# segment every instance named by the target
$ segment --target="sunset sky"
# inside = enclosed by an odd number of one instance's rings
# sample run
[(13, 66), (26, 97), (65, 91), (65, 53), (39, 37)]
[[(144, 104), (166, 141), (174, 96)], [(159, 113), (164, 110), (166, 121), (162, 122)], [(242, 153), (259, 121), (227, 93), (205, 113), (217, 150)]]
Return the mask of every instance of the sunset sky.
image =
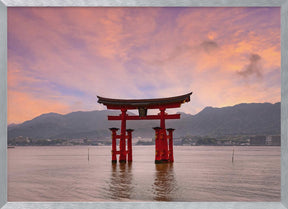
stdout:
[(98, 104), (96, 95), (113, 98), (154, 98), (175, 96), (193, 92), (190, 102), (182, 105), (180, 109), (174, 109), (173, 113), (179, 111), (195, 114), (207, 106), (219, 107), (235, 105), (240, 103), (265, 102), (275, 103), (280, 101), (280, 8), (14, 8), (8, 7), (8, 123), (20, 123), (44, 113), (54, 112), (63, 114), (76, 111), (104, 110), (105, 106)]

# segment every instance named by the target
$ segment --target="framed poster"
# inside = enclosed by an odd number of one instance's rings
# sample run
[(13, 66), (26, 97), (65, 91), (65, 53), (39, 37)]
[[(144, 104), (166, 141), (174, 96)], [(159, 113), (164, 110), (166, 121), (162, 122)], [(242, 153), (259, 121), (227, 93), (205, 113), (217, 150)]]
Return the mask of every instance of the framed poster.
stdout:
[[(287, 93), (287, 33), (288, 7), (287, 1), (226, 1), (219, 3), (215, 1), (201, 2), (197, 1), (169, 2), (161, 1), (146, 2), (124, 1), (120, 2), (100, 1), (71, 2), (51, 1), (3, 1), (1, 7), (1, 101), (1, 132), (0, 207), (5, 208), (108, 208), (132, 207), (169, 208), (175, 207), (204, 208), (288, 208), (287, 167), (287, 118), (288, 114)], [(105, 167), (100, 167), (107, 172), (97, 177), (100, 181), (96, 184), (90, 183), (90, 190), (97, 184), (102, 189), (101, 178), (111, 186), (109, 191), (95, 200), (85, 193), (78, 199), (70, 195), (69, 190), (81, 186), (73, 180), (67, 183), (65, 189), (67, 196), (50, 182), (52, 197), (42, 192), (46, 188), (23, 175), (16, 181), (24, 183), (33, 182), (29, 185), (37, 187), (36, 199), (26, 189), (28, 184), (9, 188), (19, 194), (8, 196), (7, 191), (7, 146), (19, 143), (40, 143), (34, 137), (22, 139), (19, 134), (11, 144), (7, 144), (7, 124), (25, 122), (45, 112), (40, 108), (45, 108), (52, 112), (59, 111), (64, 114), (78, 110), (81, 104), (74, 101), (74, 95), (88, 102), (90, 97), (83, 96), (86, 90), (95, 87), (87, 85), (93, 81), (93, 63), (107, 70), (98, 78), (97, 83), (104, 82), (98, 88), (104, 89), (110, 81), (112, 87), (108, 92), (100, 90), (96, 93), (118, 96), (127, 83), (134, 84), (129, 87), (133, 95), (123, 95), (132, 98), (138, 93), (139, 97), (158, 97), (152, 93), (157, 91), (156, 84), (174, 94), (180, 94), (188, 86), (193, 89), (196, 85), (189, 86), (189, 76), (196, 76), (203, 82), (208, 81), (207, 85), (217, 78), (225, 76), (221, 70), (234, 69), (234, 76), (223, 79), (227, 81), (237, 76), (242, 79), (237, 85), (252, 85), (267, 79), (274, 84), (254, 86), (257, 90), (263, 86), (268, 93), (255, 102), (279, 102), (279, 84), (281, 78), (281, 199), (279, 194), (272, 187), (270, 192), (263, 191), (262, 197), (253, 199), (249, 191), (238, 199), (220, 197), (226, 187), (217, 187), (219, 191), (212, 191), (215, 186), (210, 187), (210, 193), (204, 199), (188, 188), (197, 187), (201, 191), (201, 185), (193, 184), (182, 190), (180, 185), (185, 185), (185, 179), (182, 183), (180, 178), (176, 179), (174, 172), (177, 167), (177, 157), (174, 170), (168, 169), (164, 175), (169, 175), (165, 182), (169, 182), (168, 186), (162, 185), (163, 171), (156, 168), (155, 176), (147, 190), (136, 190), (150, 183), (140, 181), (136, 182), (129, 194), (113, 186), (123, 183), (123, 168), (117, 164), (116, 169), (120, 171), (106, 180), (104, 175), (109, 174)], [(88, 157), (88, 163), (92, 164), (94, 147), (84, 148), (78, 148)], [(125, 167), (124, 172), (126, 181), (133, 179), (141, 179), (141, 175), (135, 173), (131, 178), (131, 170)], [(68, 106), (58, 101), (62, 96), (66, 96), (67, 101), (73, 100), (75, 108), (70, 105), (68, 112), (62, 111)], [(178, 82), (173, 83), (161, 78), (166, 68)], [(37, 168), (42, 176), (56, 174), (40, 168), (47, 158), (43, 158)], [(29, 88), (35, 97), (25, 97), (18, 88)], [(201, 70), (201, 74), (190, 75), (188, 69), (190, 65)], [(235, 156), (229, 146), (227, 153), (232, 154), (232, 163), (237, 161), (237, 151), (242, 151), (237, 145)], [(36, 112), (32, 118), (25, 117), (25, 106)], [(210, 138), (202, 138), (195, 143), (201, 144), (217, 142)], [(233, 82), (222, 85), (220, 81), (213, 89), (233, 87)], [(229, 93), (219, 90), (217, 95), (224, 94), (228, 97), (241, 91), (235, 89)], [(180, 87), (182, 83), (186, 87), (178, 90), (171, 90), (167, 86), (172, 85)], [(228, 100), (223, 103), (213, 103), (213, 106), (231, 106)], [(154, 83), (148, 86), (140, 82), (156, 78)], [(69, 143), (66, 141), (56, 141), (50, 138), (44, 143)], [(119, 74), (105, 68), (111, 65), (117, 67)], [(281, 18), (281, 77), (280, 68), (280, 14)], [(169, 196), (162, 196), (161, 190), (172, 190)], [(139, 67), (147, 70), (147, 74), (135, 72)], [(18, 169), (21, 165), (13, 164), (15, 173), (22, 173)], [(251, 143), (260, 143), (256, 136), (249, 139)], [(72, 90), (66, 86), (72, 81), (76, 87)], [(55, 97), (44, 100), (40, 97), (51, 94)], [(31, 45), (31, 51), (21, 43), (22, 38), (26, 44)], [(86, 176), (98, 170), (90, 167)], [(182, 27), (176, 28), (172, 26), (175, 20)], [(82, 70), (75, 74), (71, 73), (75, 67)], [(21, 74), (23, 67), (31, 71)], [(210, 73), (209, 68), (214, 68), (217, 74)], [(110, 155), (108, 159), (101, 158), (101, 162), (107, 160), (110, 166)], [(62, 169), (59, 160), (55, 169)], [(81, 173), (83, 167), (79, 167), (78, 174), (85, 178)], [(180, 62), (182, 71), (175, 70)], [(13, 109), (13, 114), (7, 113), (7, 108)], [(83, 142), (75, 140), (68, 142), (74, 144)], [(41, 158), (42, 146), (36, 158)], [(11, 100), (7, 107), (7, 93)], [(243, 41), (244, 37), (249, 38), (249, 43)], [(237, 51), (236, 56), (230, 56), (233, 51)], [(36, 153), (36, 151), (26, 150), (26, 153)], [(256, 170), (249, 175), (259, 175)], [(69, 179), (67, 169), (63, 174)], [(177, 191), (183, 195), (177, 199)], [(9, 71), (15, 63), (14, 72)], [(69, 171), (69, 162), (64, 160)], [(7, 51), (9, 59), (7, 72)], [(127, 21), (123, 25), (119, 20)], [(207, 27), (202, 27), (205, 23), (209, 23)], [(119, 60), (122, 66), (116, 66)], [(238, 99), (232, 105), (239, 104)], [(93, 10), (98, 10), (95, 17)], [(157, 42), (149, 43), (154, 38)], [(99, 169), (100, 164), (93, 164)], [(82, 190), (75, 190), (79, 195)], [(267, 100), (275, 95), (275, 99)], [(189, 143), (195, 139), (184, 141)], [(132, 89), (133, 85), (140, 88)], [(238, 24), (244, 27), (234, 27)], [(15, 92), (9, 93), (9, 88)], [(202, 95), (212, 90), (208, 89)], [(62, 149), (58, 154), (64, 154)], [(213, 176), (207, 175), (207, 180)], [(145, 191), (151, 191), (152, 196)], [(199, 103), (204, 99), (198, 98)], [(7, 37), (8, 41), (9, 53), (7, 47)], [(18, 80), (21, 85), (16, 86)], [(204, 85), (197, 87), (204, 89)], [(148, 93), (142, 95), (140, 91)], [(21, 154), (20, 159), (26, 156)], [(198, 177), (204, 176), (201, 172)], [(85, 143), (90, 140), (88, 136)], [(266, 34), (270, 39), (265, 39)], [(211, 62), (204, 61), (208, 58)]]

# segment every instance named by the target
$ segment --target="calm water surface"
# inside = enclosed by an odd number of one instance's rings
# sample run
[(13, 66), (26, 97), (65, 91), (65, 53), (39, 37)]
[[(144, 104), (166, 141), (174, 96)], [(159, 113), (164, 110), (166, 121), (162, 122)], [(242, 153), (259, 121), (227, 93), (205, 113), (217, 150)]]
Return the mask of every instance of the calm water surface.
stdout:
[[(233, 147), (183, 146), (174, 147), (174, 154), (175, 160), (174, 164), (154, 165), (154, 146), (133, 146), (133, 164), (111, 164), (110, 146), (89, 146), (73, 146), (71, 147), (17, 147), (13, 149), (8, 149), (8, 201), (192, 201), (280, 201), (280, 147), (235, 147), (235, 154), (234, 163), (232, 163), (232, 153)], [(88, 147), (89, 149), (90, 157), (88, 162)]]

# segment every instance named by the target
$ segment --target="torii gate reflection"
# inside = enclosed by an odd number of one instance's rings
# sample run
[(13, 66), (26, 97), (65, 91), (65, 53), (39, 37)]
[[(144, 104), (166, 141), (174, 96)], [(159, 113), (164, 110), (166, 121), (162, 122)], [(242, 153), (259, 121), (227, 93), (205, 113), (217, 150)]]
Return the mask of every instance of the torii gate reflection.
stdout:
[[(118, 116), (108, 116), (108, 120), (121, 120), (121, 128), (120, 135), (117, 134), (118, 128), (110, 128), (112, 135), (112, 163), (117, 163), (117, 154), (120, 154), (119, 161), (121, 163), (126, 163), (127, 158), (128, 156), (128, 162), (132, 162), (132, 129), (126, 129), (126, 120), (151, 120), (160, 119), (160, 127), (154, 127), (155, 133), (155, 164), (163, 163), (174, 162), (173, 149), (173, 133), (174, 129), (170, 128), (166, 130), (165, 123), (165, 119), (180, 119), (180, 114), (169, 114), (164, 111), (168, 108), (179, 108), (182, 103), (189, 102), (192, 92), (189, 93), (184, 95), (174, 97), (153, 99), (139, 99), (135, 100), (121, 99), (116, 99), (106, 98), (98, 96), (98, 103), (105, 105), (108, 109), (117, 110), (121, 110), (121, 114)], [(157, 115), (147, 115), (148, 109), (159, 109), (160, 113)], [(137, 108), (140, 116), (134, 115), (128, 115), (126, 110), (132, 110)], [(117, 150), (116, 139), (120, 139), (119, 150)], [(127, 151), (126, 148), (126, 138), (127, 140)]]

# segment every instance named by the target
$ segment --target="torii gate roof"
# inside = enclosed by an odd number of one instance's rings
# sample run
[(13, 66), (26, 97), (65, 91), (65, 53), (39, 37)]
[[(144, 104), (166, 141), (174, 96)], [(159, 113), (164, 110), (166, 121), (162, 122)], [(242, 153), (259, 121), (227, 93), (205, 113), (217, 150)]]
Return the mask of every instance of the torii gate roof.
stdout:
[(106, 108), (109, 109), (123, 109), (121, 108), (130, 109), (140, 109), (138, 108), (152, 109), (164, 107), (167, 108), (173, 108), (180, 107), (182, 103), (189, 102), (190, 100), (190, 96), (192, 93), (191, 91), (190, 93), (178, 96), (165, 98), (144, 99), (118, 99), (106, 98), (98, 96), (98, 103), (100, 103), (108, 107)]

